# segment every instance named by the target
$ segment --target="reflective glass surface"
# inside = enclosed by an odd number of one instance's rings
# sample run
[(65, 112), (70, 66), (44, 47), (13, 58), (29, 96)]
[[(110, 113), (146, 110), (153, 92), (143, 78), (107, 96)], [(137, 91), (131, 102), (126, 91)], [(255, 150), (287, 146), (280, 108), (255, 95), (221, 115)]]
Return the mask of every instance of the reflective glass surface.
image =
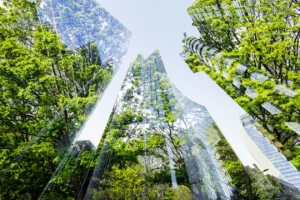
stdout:
[(39, 17), (42, 23), (48, 23), (53, 26), (68, 49), (72, 49), (72, 50), (87, 44), (93, 42), (97, 45), (102, 62), (106, 64), (109, 59), (113, 59), (115, 69), (118, 68), (122, 59), (126, 53), (131, 35), (130, 31), (111, 15), (100, 5), (95, 0), (79, 0), (75, 1), (61, 0), (42, 0), (38, 9), (39, 13)]
[[(17, 27), (13, 31), (18, 32), (19, 36), (11, 35), (5, 39), (15, 38), (15, 50), (19, 45), (24, 53), (15, 55), (14, 60), (23, 61), (11, 67), (17, 71), (16, 75), (22, 79), (12, 79), (4, 73), (1, 73), (1, 80), (10, 79), (11, 88), (6, 86), (2, 88), (1, 93), (9, 93), (14, 96), (14, 102), (8, 94), (7, 99), (2, 101), (1, 108), (22, 106), (24, 118), (20, 120), (19, 114), (11, 113), (3, 118), (11, 124), (1, 126), (6, 134), (10, 134), (14, 137), (4, 139), (8, 141), (17, 139), (16, 146), (10, 144), (5, 147), (10, 149), (5, 151), (6, 156), (1, 160), (0, 169), (0, 181), (5, 184), (14, 183), (25, 189), (8, 188), (6, 191), (8, 196), (22, 194), (24, 199), (37, 199), (41, 193), (41, 198), (50, 199), (66, 199), (70, 196), (74, 196), (81, 191), (84, 184), (81, 180), (87, 177), (90, 166), (89, 164), (93, 157), (96, 149), (90, 141), (76, 141), (87, 120), (92, 113), (118, 68), (121, 61), (127, 51), (131, 34), (126, 28), (95, 1), (75, 0), (77, 1), (43, 0), (36, 4), (23, 1), (6, 2), (9, 8), (5, 12), (16, 15), (15, 20), (10, 20), (8, 28)], [(22, 170), (15, 170), (15, 166), (21, 166)], [(35, 192), (29, 191), (33, 184)], [(1, 7), (1, 12), (5, 10)], [(21, 21), (23, 25), (19, 26)]]
[(285, 124), (299, 135), (300, 135), (300, 124), (296, 122), (285, 122)]
[(241, 120), (244, 125), (246, 132), (255, 144), (273, 165), (281, 174), (284, 178), (280, 178), (292, 185), (299, 190), (300, 188), (300, 174), (297, 170), (286, 158), (282, 153), (278, 151), (276, 147), (272, 144), (270, 142), (256, 127), (254, 124), (254, 121), (252, 117), (248, 115), (245, 115)]
[[(216, 152), (216, 145), (222, 136), (205, 107), (199, 105), (186, 98), (168, 79), (158, 50), (145, 60), (141, 55), (132, 64), (125, 79), (120, 96), (115, 106), (115, 110), (108, 125), (102, 148), (85, 197), (89, 199), (121, 197), (125, 199), (135, 198), (156, 199), (167, 197), (169, 192), (184, 194), (184, 199), (229, 199), (233, 198), (234, 187), (230, 184), (230, 177), (226, 175), (226, 171), (221, 165)], [(124, 191), (118, 194), (114, 191)]]
[(266, 102), (262, 104), (263, 109), (264, 108), (269, 112), (274, 115), (276, 114), (280, 114), (283, 112), (275, 106), (269, 102)]
[(289, 88), (286, 87), (280, 84), (279, 84), (275, 86), (275, 88), (278, 92), (283, 94), (287, 96), (288, 97), (293, 97), (297, 95), (297, 92), (294, 91)]

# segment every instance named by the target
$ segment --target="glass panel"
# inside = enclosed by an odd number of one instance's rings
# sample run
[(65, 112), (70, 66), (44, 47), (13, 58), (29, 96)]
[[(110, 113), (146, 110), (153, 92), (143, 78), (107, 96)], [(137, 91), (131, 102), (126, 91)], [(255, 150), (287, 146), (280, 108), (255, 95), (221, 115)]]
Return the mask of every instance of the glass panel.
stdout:
[(253, 81), (253, 79), (263, 82), (267, 80), (269, 78), (257, 72), (255, 72), (251, 74), (251, 78)]
[(228, 69), (231, 65), (235, 60), (236, 59), (231, 58), (226, 58), (223, 62), (223, 63)]
[(224, 54), (221, 52), (219, 54), (218, 52), (215, 56), (215, 59), (218, 61), (222, 58)]
[(245, 92), (245, 94), (249, 96), (251, 99), (255, 99), (258, 95), (258, 93), (250, 87), (248, 86)]
[(218, 49), (213, 48), (209, 50), (208, 54), (208, 58), (210, 58), (214, 55), (217, 50)]
[(236, 67), (237, 72), (242, 73), (243, 73), (249, 68), (247, 66), (239, 63)]
[(300, 124), (296, 122), (285, 122), (285, 124), (299, 135), (300, 135)]
[(243, 125), (243, 126), (247, 126), (246, 125), (255, 123), (255, 121), (252, 116), (251, 116), (247, 114), (244, 115), (240, 117), (240, 118)]
[(274, 115), (277, 114), (281, 114), (282, 112), (281, 110), (277, 108), (272, 104), (270, 102), (266, 102), (262, 104), (263, 109), (264, 108), (269, 112)]
[(238, 88), (240, 88), (241, 84), (240, 80), (236, 78), (234, 78), (233, 81), (233, 85), (234, 85)]
[[(203, 46), (205, 44), (198, 42), (200, 41), (196, 42), (196, 44), (200, 44), (196, 47), (198, 48), (193, 48), (195, 49), (195, 53), (196, 51), (199, 55), (200, 50)], [(195, 46), (195, 45), (194, 44), (194, 46)]]
[(209, 19), (211, 19), (213, 15), (212, 11), (211, 10), (207, 5), (205, 8), (208, 18)]
[(245, 15), (242, 6), (241, 8), (241, 4), (239, 0), (236, 0), (232, 2), (234, 7), (237, 14), (237, 15), (241, 17)]
[(195, 47), (194, 46), (197, 41), (197, 39), (195, 38), (190, 39), (188, 41), (189, 47), (192, 52), (195, 52)]
[(122, 59), (126, 53), (129, 43), (129, 39), (131, 36), (131, 32), (95, 1), (91, 0), (77, 0), (76, 2), (63, 0), (42, 0), (38, 8), (40, 21), (43, 23), (48, 23), (53, 26), (67, 47), (67, 48), (72, 50), (87, 44), (93, 42), (97, 45), (102, 62), (105, 63), (112, 58), (114, 59), (114, 66), (117, 70)]
[(224, 11), (227, 16), (232, 16), (230, 11), (228, 7), (228, 4), (226, 3), (221, 3), (221, 5)]
[[(291, 189), (296, 188), (300, 189), (300, 186), (298, 180), (300, 180), (300, 172), (298, 172), (296, 168), (291, 164), (273, 144), (271, 144), (269, 140), (259, 131), (257, 129), (255, 125), (252, 117), (246, 115), (241, 117), (241, 120), (247, 133), (252, 140), (265, 156), (273, 165), (280, 173), (283, 177), (284, 178), (280, 177), (280, 179), (284, 179), (281, 181), (285, 182), (285, 181), (292, 185)], [(286, 122), (285, 121), (286, 125), (291, 125), (290, 122)], [(294, 125), (292, 122), (292, 126)], [(300, 194), (295, 194), (298, 195)]]
[(206, 11), (202, 8), (200, 8), (201, 13), (204, 19), (207, 20), (208, 18)]
[(221, 13), (217, 6), (215, 5), (213, 5), (213, 7), (217, 16), (220, 17), (221, 17)]
[(224, 78), (228, 79), (229, 77), (228, 72), (224, 70), (223, 69), (223, 73), (222, 73)]
[(275, 86), (275, 89), (279, 92), (289, 97), (293, 97), (297, 95), (297, 92), (294, 91), (282, 85), (279, 84)]
[(211, 47), (208, 46), (207, 46), (203, 47), (203, 48), (201, 52), (201, 56), (204, 58), (206, 58), (206, 54), (207, 50)]

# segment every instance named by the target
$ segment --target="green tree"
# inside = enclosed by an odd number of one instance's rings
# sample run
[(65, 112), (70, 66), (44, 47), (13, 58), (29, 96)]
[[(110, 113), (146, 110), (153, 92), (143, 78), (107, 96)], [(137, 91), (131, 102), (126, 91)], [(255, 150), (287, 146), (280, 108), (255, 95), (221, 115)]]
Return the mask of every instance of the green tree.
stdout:
[(4, 7), (0, 7), (0, 80), (0, 139), (1, 143), (0, 152), (0, 199), (37, 199), (51, 177), (77, 133), (93, 108), (104, 89), (112, 78), (112, 66), (100, 66), (101, 62), (96, 45), (92, 43), (86, 45), (74, 51), (68, 51), (51, 26), (39, 24), (37, 17), (36, 4), (20, 0), (5, 0), (3, 3)]
[(246, 170), (228, 143), (225, 138), (221, 138), (216, 145), (217, 153), (218, 154), (223, 166), (227, 171), (231, 178), (231, 182), (236, 188), (236, 194), (235, 198), (242, 199), (259, 199), (263, 200), (268, 199), (274, 199), (280, 192), (281, 188), (278, 182), (274, 178), (269, 175), (265, 175), (258, 169), (252, 169), (248, 167)]
[[(109, 199), (162, 199), (166, 198), (171, 199), (177, 199), (184, 195), (191, 197), (190, 189), (185, 185), (189, 185), (187, 174), (185, 167), (182, 153), (180, 150), (179, 131), (174, 122), (176, 113), (173, 113), (171, 108), (175, 100), (167, 93), (171, 93), (170, 84), (161, 73), (155, 73), (152, 78), (156, 80), (152, 89), (145, 89), (146, 84), (141, 69), (140, 56), (131, 66), (128, 73), (122, 88), (122, 96), (117, 101), (114, 111), (107, 126), (101, 143), (99, 148), (101, 148), (99, 160), (95, 168), (95, 175), (92, 179), (92, 185), (88, 190), (88, 194), (94, 198)], [(179, 188), (173, 191), (171, 188), (171, 177), (169, 161), (169, 157), (166, 144), (168, 138), (172, 146), (172, 150), (175, 155), (174, 160), (176, 169), (176, 176)], [(142, 94), (141, 90), (148, 96), (140, 102), (136, 95)], [(133, 87), (131, 87), (136, 81), (140, 82)], [(147, 113), (148, 108), (154, 111)], [(151, 118), (147, 115), (159, 116)], [(156, 92), (159, 88), (161, 92)], [(158, 115), (162, 113), (165, 115)]]
[(216, 145), (216, 152), (219, 156), (220, 161), (222, 161), (224, 167), (227, 171), (231, 178), (231, 182), (237, 189), (237, 191), (239, 198), (248, 199), (255, 199), (255, 197), (253, 193), (253, 189), (251, 185), (252, 183), (250, 177), (246, 171), (236, 155), (233, 151), (228, 143), (225, 138), (221, 138)]
[[(278, 146), (284, 151), (297, 151), (299, 139), (299, 135), (289, 129), (284, 122), (300, 122), (299, 91), (299, 70), (300, 68), (298, 60), (299, 56), (298, 52), (299, 40), (299, 15), (296, 10), (298, 3), (290, 0), (278, 1), (272, 1), (266, 0), (255, 2), (239, 1), (239, 3), (229, 0), (215, 0), (211, 1), (197, 0), (188, 10), (189, 14), (193, 16), (194, 24), (198, 29), (201, 35), (200, 40), (204, 45), (216, 48), (219, 52), (223, 52), (223, 57), (218, 61), (212, 58), (211, 60), (213, 67), (209, 66), (202, 58), (198, 59), (196, 54), (191, 54), (186, 61), (193, 72), (204, 71), (247, 111), (251, 115), (263, 126), (265, 130), (274, 136), (273, 142), (277, 144), (282, 143), (283, 147)], [(299, 93), (293, 97), (288, 97), (274, 89), (275, 84), (281, 84)], [(261, 104), (267, 102), (269, 102), (282, 111), (282, 114), (273, 114), (268, 112)], [(262, 82), (250, 77), (255, 72), (268, 77), (267, 81)], [(256, 98), (252, 99), (244, 93), (248, 87), (252, 88), (257, 94)], [(241, 73), (236, 69), (239, 63), (247, 65), (248, 69), (245, 73)], [(232, 58), (234, 61), (230, 66), (226, 66), (223, 62), (228, 57)], [(240, 80), (242, 85), (238, 88), (233, 84), (233, 80)], [(223, 77), (223, 73), (228, 73), (228, 78)], [(208, 52), (204, 52), (206, 56)], [(214, 66), (218, 65), (218, 69)]]

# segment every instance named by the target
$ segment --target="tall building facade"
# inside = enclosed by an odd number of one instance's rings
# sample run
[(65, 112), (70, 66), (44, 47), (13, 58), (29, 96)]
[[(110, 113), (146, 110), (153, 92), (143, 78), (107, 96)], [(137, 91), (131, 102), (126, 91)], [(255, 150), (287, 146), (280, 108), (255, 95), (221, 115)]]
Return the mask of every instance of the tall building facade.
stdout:
[[(264, 192), (272, 198), (276, 196), (289, 197), (297, 192), (291, 190), (291, 186), (286, 183), (286, 191), (278, 190), (277, 186), (273, 185), (274, 178), (265, 176), (261, 171), (251, 168), (247, 169), (242, 166), (205, 107), (198, 104), (185, 97), (169, 80), (159, 53), (157, 50), (146, 59), (141, 55), (131, 64), (102, 139), (97, 151), (93, 156), (92, 173), (82, 173), (87, 175), (81, 188), (76, 194), (76, 198), (93, 199), (162, 199), (166, 198), (175, 199), (181, 198), (186, 199), (242, 199), (248, 196), (248, 191), (241, 191), (244, 183), (251, 187), (251, 181), (259, 185), (259, 190)], [(240, 173), (239, 181), (243, 184), (236, 184), (230, 177), (235, 174), (237, 169)], [(55, 192), (56, 187), (51, 187), (43, 199), (45, 199)], [(233, 162), (235, 166), (234, 172), (228, 168), (228, 162)], [(52, 180), (60, 180), (62, 173)], [(64, 186), (68, 186), (68, 181)]]
[[(282, 10), (280, 6), (276, 6), (276, 1), (231, 1), (209, 2), (198, 0), (187, 10), (200, 33), (200, 38), (185, 36), (182, 56), (194, 72), (204, 71), (253, 117), (247, 116), (241, 117), (248, 139), (256, 144), (252, 147), (257, 147), (279, 172), (282, 179), (300, 189), (300, 176), (297, 170), (287, 159), (291, 159), (293, 163), (297, 163), (300, 132), (299, 103), (299, 84), (297, 78), (298, 66), (293, 59), (298, 57), (296, 52), (290, 57), (289, 50), (297, 47), (298, 39), (290, 31), (295, 25), (295, 18), (291, 13), (291, 7)], [(283, 15), (282, 22), (283, 27), (279, 28), (275, 31), (267, 28), (263, 32), (258, 32), (269, 24), (277, 23), (279, 19), (270, 18), (272, 12)], [(275, 53), (273, 47), (280, 43), (285, 45), (280, 52)], [(248, 122), (252, 124), (252, 128), (247, 127), (246, 118), (252, 118)], [(287, 43), (290, 38), (296, 43)], [(265, 12), (266, 5), (269, 5), (269, 10)], [(283, 34), (287, 37), (279, 39)], [(260, 48), (255, 44), (261, 43)]]
[[(296, 168), (290, 163), (282, 153), (284, 150), (284, 146), (273, 136), (267, 131), (277, 124), (279, 123), (277, 116), (283, 113), (282, 111), (271, 103), (267, 101), (261, 104), (262, 109), (258, 110), (258, 112), (269, 112), (268, 116), (270, 116), (268, 119), (269, 124), (262, 126), (256, 123), (255, 127), (254, 119), (252, 118), (253, 129), (246, 129), (246, 132), (251, 138), (271, 163), (275, 166), (282, 176), (283, 179), (289, 182), (299, 189), (300, 189), (300, 174)], [(188, 48), (184, 53), (184, 56), (191, 53), (197, 55), (202, 65), (220, 74), (219, 77), (211, 77), (216, 79), (221, 77), (222, 78), (231, 81), (231, 83), (238, 91), (238, 95), (244, 96), (251, 101), (255, 101), (256, 98), (259, 98), (259, 93), (249, 86), (243, 86), (241, 82), (242, 80), (237, 77), (229, 77), (227, 70), (231, 64), (235, 64), (235, 70), (239, 73), (247, 73), (247, 65), (239, 63), (235, 58), (225, 58), (221, 61), (223, 54), (222, 52), (218, 52), (215, 48), (203, 45), (200, 40), (193, 37), (186, 38), (186, 44)], [(296, 95), (298, 94), (282, 85), (277, 84), (274, 89), (278, 96), (283, 95), (287, 100), (289, 95)], [(259, 84), (267, 80), (266, 76), (256, 72), (250, 74), (250, 79)], [(296, 135), (300, 133), (297, 127), (299, 124), (296, 122), (284, 122), (284, 124), (290, 127), (294, 131)], [(241, 122), (244, 124), (244, 119), (241, 115)], [(249, 152), (251, 152), (252, 148), (249, 148)], [(267, 126), (267, 130), (263, 127)]]
[(94, 0), (89, 1), (87, 0), (72, 1), (58, 0), (41, 0), (38, 9), (39, 18), (42, 23), (48, 23), (53, 26), (68, 49), (73, 50), (89, 43), (94, 42), (98, 48), (99, 54), (104, 65), (111, 60), (113, 61), (115, 70), (117, 70), (128, 49), (131, 33), (129, 30)]
[[(9, 112), (1, 123), (1, 133), (9, 134), (13, 133), (13, 138), (1, 137), (8, 149), (7, 156), (1, 158), (0, 182), (1, 188), (0, 199), (35, 199), (39, 196), (48, 199), (67, 199), (83, 192), (90, 167), (90, 161), (95, 154), (96, 149), (90, 141), (78, 141), (78, 137), (86, 122), (99, 101), (118, 68), (128, 48), (131, 32), (95, 1), (63, 1), (49, 0), (35, 1), (6, 1), (1, 10), (7, 17), (14, 13), (16, 20), (12, 20), (8, 17), (2, 18), (3, 26), (12, 32), (18, 32), (18, 36), (12, 34), (3, 39), (8, 41), (13, 38), (16, 45), (14, 49), (20, 46), (24, 50), (22, 54), (16, 54), (8, 59), (20, 62), (17, 66), (7, 66), (7, 71), (18, 68), (15, 75), (25, 80), (21, 85), (19, 79), (12, 80), (12, 74), (6, 73), (1, 73), (1, 80), (7, 80), (1, 91), (1, 95), (8, 93), (13, 96), (1, 101), (1, 109), (21, 106), (24, 117), (21, 121), (18, 113)], [(20, 96), (15, 94), (26, 90), (28, 100), (24, 101), (24, 95)], [(14, 138), (23, 137), (24, 139), (18, 141), (18, 146), (12, 145)], [(25, 138), (23, 136), (25, 132), (31, 135)], [(14, 170), (16, 164), (21, 170)], [(21, 58), (26, 62), (21, 62)], [(5, 58), (0, 62), (5, 62)], [(24, 72), (26, 76), (20, 74)], [(7, 87), (8, 83), (12, 87)]]
[[(298, 103), (293, 102), (299, 102), (299, 84), (297, 79), (298, 69), (297, 64), (293, 58), (297, 58), (298, 54), (294, 52), (292, 57), (284, 56), (289, 54), (289, 49), (295, 48), (298, 41), (297, 37), (293, 38), (293, 35), (286, 30), (293, 29), (294, 23), (289, 23), (290, 18), (292, 18), (289, 8), (280, 12), (280, 8), (275, 6), (270, 9), (272, 13), (279, 13), (286, 17), (284, 25), (286, 32), (268, 30), (268, 36), (264, 37), (271, 41), (270, 37), (274, 37), (273, 42), (267, 43), (260, 48), (247, 40), (248, 36), (252, 41), (257, 43), (264, 40), (263, 38), (255, 37), (251, 34), (247, 35), (244, 30), (255, 31), (252, 27), (257, 26), (260, 20), (262, 27), (269, 19), (270, 23), (276, 23), (276, 20), (268, 18), (270, 13), (264, 13), (263, 10), (267, 5), (277, 2), (261, 1), (250, 1), (242, 2), (238, 0), (216, 3), (205, 3), (205, 1), (197, 0), (188, 10), (194, 24), (199, 30), (201, 37), (197, 39), (193, 38), (186, 39), (188, 49), (198, 55), (202, 65), (206, 65), (209, 73), (233, 98), (244, 97), (237, 100), (256, 119), (264, 124), (264, 128), (269, 132), (277, 135), (281, 143), (300, 134), (299, 113), (300, 108)], [(269, 46), (278, 44), (279, 36), (286, 33), (288, 39), (283, 39), (283, 43), (290, 39), (295, 41), (295, 43), (286, 43), (281, 52), (277, 52), (277, 61), (275, 55), (272, 54), (275, 50)], [(223, 20), (225, 24), (213, 24), (219, 20)], [(245, 98), (252, 103), (246, 105)], [(289, 138), (284, 138), (284, 135), (289, 135)], [(262, 56), (265, 52), (266, 56)]]
[[(177, 195), (176, 191), (184, 194), (186, 199), (230, 199), (234, 194), (235, 189), (230, 183), (230, 178), (215, 155), (216, 151), (214, 146), (220, 138), (213, 121), (205, 107), (192, 102), (176, 89), (169, 81), (159, 52), (156, 51), (145, 60), (141, 54), (131, 65), (124, 82), (106, 133), (100, 155), (88, 188), (85, 198), (92, 199), (95, 195), (99, 198), (113, 198), (118, 195), (113, 193), (113, 189), (126, 190), (120, 197), (125, 198), (135, 198), (142, 197), (146, 199), (167, 197), (168, 195)], [(115, 170), (125, 173), (130, 169), (139, 169), (141, 174), (132, 171), (131, 175), (142, 182), (134, 184), (128, 184), (127, 188), (117, 183), (113, 175)], [(124, 157), (117, 157), (121, 153), (127, 155), (129, 149), (134, 152), (136, 163)], [(128, 150), (121, 148), (114, 148), (114, 141), (118, 141), (118, 146), (127, 146)], [(120, 163), (125, 164), (128, 169), (120, 168)], [(109, 177), (101, 182), (104, 177)], [(175, 191), (171, 194), (167, 191)], [(110, 149), (114, 149), (113, 154)]]
[[(110, 79), (106, 81), (106, 85), (97, 93), (98, 101), (102, 96), (107, 86), (117, 71), (128, 49), (131, 33), (126, 27), (95, 1), (82, 0), (76, 1), (52, 0), (43, 0), (39, 2), (37, 9), (40, 22), (47, 25), (48, 24), (55, 30), (59, 37), (57, 39), (62, 41), (66, 48), (72, 52), (75, 58), (80, 53), (85, 55), (86, 59), (82, 62), (91, 63), (96, 62), (101, 67), (99, 71), (91, 72), (95, 74), (85, 83), (85, 87), (89, 87), (91, 83), (101, 80), (96, 74), (101, 73), (104, 77), (109, 75)], [(71, 138), (59, 163), (51, 178), (45, 187), (39, 198), (42, 199), (65, 199), (72, 198), (83, 199), (88, 184), (90, 179), (93, 167), (93, 161), (97, 154), (97, 148), (94, 144), (98, 144), (98, 140), (94, 143), (89, 140), (81, 140), (79, 137), (81, 133), (97, 105), (97, 101), (93, 101), (92, 108), (82, 124), (77, 123), (78, 128), (75, 135)], [(60, 113), (64, 113), (64, 110), (68, 110), (73, 100), (68, 103)], [(101, 71), (103, 69), (109, 69), (111, 74), (106, 74)], [(85, 88), (81, 90), (85, 93)]]
[[(205, 107), (193, 102), (181, 93), (169, 80), (162, 60), (159, 51), (156, 51), (146, 59), (141, 55), (131, 64), (112, 112), (101, 142), (97, 148), (92, 145), (93, 141), (77, 141), (70, 150), (44, 190), (40, 199), (65, 198), (88, 199), (161, 199), (167, 198), (174, 199), (182, 198), (187, 199), (242, 199), (256, 195), (252, 190), (256, 189), (271, 198), (276, 197), (296, 197), (300, 195), (295, 188), (287, 182), (272, 176), (267, 176), (261, 171), (252, 166), (244, 167), (229, 145)], [(244, 125), (251, 130), (252, 124), (243, 117)], [(252, 186), (259, 185), (259, 189)], [(234, 171), (230, 166), (234, 165)]]

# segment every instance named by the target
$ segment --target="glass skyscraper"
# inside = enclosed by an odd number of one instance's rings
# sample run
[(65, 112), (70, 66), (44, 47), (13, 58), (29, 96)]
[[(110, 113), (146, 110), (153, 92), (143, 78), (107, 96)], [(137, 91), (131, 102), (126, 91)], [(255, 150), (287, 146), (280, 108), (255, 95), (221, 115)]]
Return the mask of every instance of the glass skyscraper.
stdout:
[(109, 60), (113, 60), (115, 71), (118, 68), (128, 48), (131, 35), (131, 32), (94, 0), (79, 0), (75, 1), (57, 0), (41, 0), (38, 9), (39, 18), (42, 23), (48, 23), (53, 26), (68, 49), (73, 50), (87, 44), (94, 42), (98, 49), (102, 61), (105, 65)]
[[(188, 49), (199, 56), (199, 61), (206, 66), (206, 70), (220, 85), (229, 95), (236, 99), (240, 97), (246, 97), (253, 105), (249, 106), (243, 105), (256, 120), (260, 122), (266, 130), (270, 133), (278, 136), (280, 141), (284, 143), (287, 136), (290, 141), (300, 136), (299, 105), (292, 102), (296, 101), (299, 102), (299, 85), (297, 80), (292, 74), (298, 74), (298, 68), (295, 62), (298, 58), (297, 50), (290, 50), (298, 47), (299, 38), (294, 36), (291, 30), (296, 26), (292, 12), (293, 8), (292, 4), (283, 9), (277, 6), (278, 1), (242, 1), (238, 0), (224, 1), (217, 3), (196, 0), (187, 10), (193, 21), (193, 25), (197, 27), (201, 36), (198, 38), (191, 37), (186, 40)], [(281, 22), (283, 26), (276, 31), (268, 29), (268, 35), (263, 32), (256, 37), (251, 35), (255, 27), (259, 27), (263, 24), (277, 23)], [(272, 52), (277, 50), (271, 45), (275, 45), (281, 42), (287, 43), (277, 54)], [(270, 41), (260, 47), (255, 44), (259, 41)], [(277, 13), (280, 19), (269, 19)], [(269, 12), (264, 11), (265, 5), (269, 5)], [(289, 44), (288, 40), (294, 40)], [(287, 34), (284, 38), (280, 36)], [(258, 104), (254, 103), (257, 101), (261, 102)], [(252, 39), (248, 41), (247, 37)]]
[[(141, 55), (132, 63), (128, 71), (101, 142), (96, 153), (92, 156), (94, 160), (93, 173), (89, 173), (79, 197), (86, 199), (161, 199), (165, 198), (178, 199), (241, 199), (240, 192), (233, 183), (230, 176), (231, 172), (227, 171), (225, 158), (230, 154), (242, 174), (241, 178), (249, 178), (248, 174), (240, 163), (205, 107), (198, 104), (185, 97), (169, 80), (162, 60), (159, 51), (156, 51), (146, 59)], [(255, 182), (258, 176), (266, 184), (260, 188), (269, 187), (272, 191), (274, 186), (259, 172), (248, 169)], [(224, 147), (227, 153), (224, 154)]]
[[(159, 199), (171, 195), (170, 190), (174, 198), (179, 193), (185, 194), (181, 198), (190, 199), (232, 199), (235, 188), (230, 183), (230, 177), (226, 174), (226, 170), (221, 166), (221, 162), (216, 154), (215, 146), (221, 137), (213, 120), (206, 109), (190, 100), (186, 97), (169, 81), (159, 52), (155, 52), (145, 59), (141, 55), (131, 64), (123, 85), (105, 134), (101, 151), (85, 197), (86, 199), (103, 198), (121, 198), (128, 199), (132, 198)], [(115, 179), (116, 172), (127, 173), (133, 168), (137, 172), (131, 172), (130, 176), (136, 177), (136, 184), (132, 183), (130, 177), (120, 177), (121, 181), (128, 182), (127, 186), (121, 184)], [(124, 191), (124, 193), (114, 194), (117, 190)], [(129, 154), (133, 158), (128, 158)]]
[[(187, 50), (184, 54), (188, 54), (190, 53), (195, 54), (199, 57), (203, 64), (221, 74), (224, 78), (229, 79), (226, 69), (234, 64), (236, 69), (237, 73), (245, 73), (248, 69), (247, 65), (240, 63), (232, 57), (224, 58), (222, 63), (220, 63), (223, 53), (218, 51), (217, 49), (203, 44), (200, 40), (194, 37), (190, 37), (186, 39)], [(250, 129), (246, 128), (248, 134), (250, 134), (252, 139), (264, 154), (272, 163), (279, 171), (283, 175), (282, 179), (289, 182), (299, 189), (300, 189), (300, 174), (294, 166), (277, 150), (278, 146), (272, 146), (275, 144), (270, 143), (266, 137), (255, 127), (255, 131), (251, 131)], [(242, 88), (241, 78), (240, 80), (237, 75), (236, 77), (232, 78), (232, 83), (237, 89), (241, 89), (244, 93), (252, 99), (257, 99), (258, 93), (250, 87)], [(269, 102), (264, 102), (261, 106), (265, 109), (272, 115), (282, 114), (282, 111), (277, 108)], [(264, 82), (268, 78), (256, 72), (251, 74), (251, 78), (260, 82)], [(283, 91), (289, 91), (288, 89), (283, 86), (279, 86), (283, 88)], [(276, 85), (274, 89), (277, 87), (280, 85)], [(259, 140), (255, 139), (257, 138), (262, 138)], [(263, 145), (260, 143), (264, 141)], [(296, 94), (291, 91), (295, 96)], [(251, 149), (248, 150), (251, 152)], [(254, 134), (252, 138), (252, 134)]]
[[(253, 117), (247, 116), (241, 116), (241, 121), (245, 131), (241, 131), (248, 136), (243, 137), (246, 145), (254, 158), (261, 164), (270, 162), (272, 166), (276, 168), (273, 174), (278, 178), (291, 184), (300, 190), (300, 172), (287, 160), (292, 157), (289, 148), (289, 142), (297, 147), (300, 133), (299, 128), (299, 106), (293, 103), (299, 100), (299, 87), (290, 74), (294, 73), (298, 70), (294, 68), (296, 64), (288, 58), (286, 59), (291, 67), (284, 69), (284, 65), (279, 64), (282, 60), (275, 64), (271, 62), (267, 54), (265, 57), (259, 56), (263, 50), (255, 48), (255, 43), (256, 39), (252, 38), (253, 42), (248, 44), (246, 36), (247, 31), (256, 26), (259, 21), (269, 23), (268, 13), (263, 11), (263, 7), (259, 4), (270, 5), (270, 12), (275, 13), (281, 13), (282, 16), (287, 15), (283, 20), (286, 24), (286, 29), (293, 27), (295, 23), (290, 23), (291, 17), (287, 10), (280, 10), (273, 1), (241, 1), (237, 0), (227, 1), (222, 1), (217, 3), (198, 0), (187, 10), (191, 17), (200, 34), (200, 38), (192, 37), (185, 37), (184, 42), (184, 50), (181, 54), (190, 67), (195, 72), (204, 71), (247, 111)], [(283, 55), (290, 48), (295, 48), (291, 45), (282, 51)], [(271, 33), (266, 38), (272, 35), (276, 38), (277, 31)], [(264, 51), (272, 52), (272, 48), (268, 49), (269, 45)], [(260, 160), (261, 157), (269, 161), (264, 161)], [(256, 150), (261, 153), (255, 154)], [(242, 50), (248, 48), (248, 50)]]
[[(38, 16), (40, 21), (45, 24), (49, 24), (57, 33), (59, 37), (58, 39), (62, 41), (68, 50), (73, 51), (75, 57), (80, 53), (84, 54), (87, 58), (83, 62), (92, 63), (96, 61), (103, 69), (109, 69), (116, 73), (127, 51), (130, 42), (131, 32), (122, 24), (94, 0), (80, 0), (76, 1), (54, 0), (41, 0), (38, 6)], [(78, 137), (84, 128), (87, 119), (69, 142), (64, 155), (48, 183), (41, 194), (40, 199), (50, 199), (83, 198), (93, 165), (92, 162), (96, 155), (97, 146), (96, 148), (90, 140), (79, 140)], [(84, 84), (87, 86), (94, 82), (102, 79), (94, 76)], [(98, 94), (98, 98), (102, 96), (110, 79)], [(91, 115), (96, 104), (95, 102), (89, 115)], [(67, 104), (64, 109), (67, 110), (70, 104)], [(110, 78), (114, 77), (112, 73)]]
[[(16, 54), (14, 60), (24, 59), (26, 63), (22, 63), (17, 66), (20, 70), (15, 73), (17, 77), (22, 72), (26, 73), (24, 84), (20, 84), (20, 79), (6, 81), (15, 87), (2, 86), (1, 95), (11, 90), (10, 94), (14, 95), (15, 101), (11, 102), (10, 97), (2, 101), (1, 108), (15, 107), (22, 104), (26, 117), (19, 121), (19, 114), (11, 113), (2, 119), (13, 123), (1, 125), (3, 133), (14, 132), (14, 137), (21, 137), (25, 132), (31, 135), (18, 141), (17, 147), (8, 145), (7, 157), (1, 157), (0, 181), (2, 186), (15, 182), (22, 182), (23, 189), (19, 189), (6, 187), (2, 193), (0, 198), (9, 199), (37, 199), (37, 195), (44, 199), (65, 199), (82, 195), (90, 170), (93, 166), (89, 163), (95, 155), (96, 147), (89, 141), (76, 141), (87, 121), (119, 67), (121, 62), (127, 51), (132, 33), (94, 0), (79, 0), (73, 1), (55, 0), (32, 1), (6, 1), (1, 10), (7, 13), (17, 13), (15, 22), (8, 20), (7, 30), (19, 32), (19, 36), (8, 36), (4, 39), (16, 38), (15, 43), (23, 48), (24, 55)], [(48, 145), (44, 150), (52, 153), (48, 157), (43, 154), (37, 156), (35, 148), (42, 151), (42, 145)], [(25, 103), (23, 96), (17, 97), (18, 92), (26, 90), (29, 98)], [(11, 79), (11, 74), (1, 73), (1, 80)], [(17, 165), (24, 170), (12, 170)], [(29, 189), (34, 183), (36, 187), (33, 190)], [(30, 66), (33, 68), (25, 70), (26, 66)], [(30, 175), (37, 177), (27, 179)], [(22, 127), (15, 132), (16, 127)], [(41, 166), (33, 170), (33, 169), (37, 165)], [(17, 8), (21, 5), (22, 9)]]

